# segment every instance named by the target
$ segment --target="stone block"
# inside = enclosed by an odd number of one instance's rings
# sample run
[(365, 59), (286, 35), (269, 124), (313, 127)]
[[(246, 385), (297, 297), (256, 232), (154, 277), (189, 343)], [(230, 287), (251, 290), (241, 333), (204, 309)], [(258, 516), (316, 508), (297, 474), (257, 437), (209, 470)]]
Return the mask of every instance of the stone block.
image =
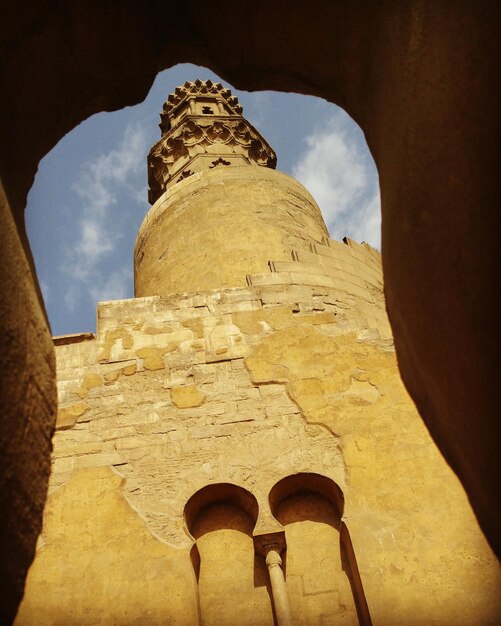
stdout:
[(203, 384), (212, 383), (216, 381), (216, 370), (214, 365), (201, 364), (193, 366), (193, 370), (194, 380), (195, 384)]
[(156, 370), (163, 369), (165, 366), (163, 355), (168, 351), (174, 350), (177, 346), (174, 343), (164, 348), (154, 347), (146, 347), (138, 349), (136, 352), (137, 357), (143, 360), (143, 365), (146, 370)]
[(71, 456), (75, 457), (83, 455), (98, 453), (102, 451), (102, 443), (99, 441), (84, 443), (63, 444), (56, 441), (54, 445), (54, 452), (53, 450), (54, 457), (58, 459)]
[(284, 383), (288, 381), (288, 372), (287, 368), (279, 364), (272, 364), (265, 360), (255, 357), (249, 357), (245, 360), (251, 379), (254, 384), (267, 383), (273, 382), (276, 383)]
[(282, 285), (288, 284), (292, 283), (290, 274), (286, 272), (270, 272), (268, 273), (264, 273), (258, 274), (248, 275), (247, 279), (250, 284), (255, 287), (265, 286)]
[(173, 403), (179, 408), (187, 408), (200, 406), (204, 400), (204, 394), (199, 390), (195, 384), (184, 386), (175, 386), (171, 388), (171, 398)]
[(66, 406), (60, 407), (58, 410), (56, 422), (56, 429), (59, 430), (70, 428), (75, 424), (77, 420), (85, 414), (89, 408), (89, 405), (82, 401)]
[(91, 467), (96, 467), (110, 465), (121, 465), (124, 461), (121, 455), (116, 452), (112, 452), (110, 453), (103, 453), (91, 454), (80, 456), (74, 458), (74, 469), (81, 469)]

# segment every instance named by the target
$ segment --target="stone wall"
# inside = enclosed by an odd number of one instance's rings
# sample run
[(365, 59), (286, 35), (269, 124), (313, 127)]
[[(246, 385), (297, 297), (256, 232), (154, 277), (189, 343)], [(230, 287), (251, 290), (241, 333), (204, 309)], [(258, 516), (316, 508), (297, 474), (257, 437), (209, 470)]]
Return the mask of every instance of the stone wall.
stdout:
[[(0, 585), (5, 584), (5, 608), (0, 606), (0, 623), (11, 617), (21, 597), (25, 575), (22, 571), (33, 559), (34, 539), (42, 528), (42, 514), (45, 502), (50, 471), (51, 438), (53, 433), (56, 408), (55, 361), (51, 339), (40, 303), (34, 288), (35, 282), (0, 182), (0, 247), (6, 256), (0, 267), (0, 285), (9, 291), (9, 297), (0, 297), (1, 342), (0, 365), (2, 372), (0, 387), (0, 409), (2, 413), (0, 432), (0, 504), (3, 528), (0, 534), (0, 551), (2, 555)], [(20, 325), (25, 329), (19, 334)]]
[[(33, 555), (46, 485), (50, 434), (55, 410), (49, 336), (34, 272), (25, 274), (31, 258), (22, 218), (27, 195), (41, 158), (71, 129), (97, 111), (118, 109), (143, 100), (158, 70), (188, 60), (209, 67), (240, 89), (278, 89), (316, 95), (341, 105), (362, 127), (379, 170), (382, 200), (385, 287), (402, 377), (435, 441), (460, 478), (490, 542), (499, 553), (499, 454), (496, 434), (499, 429), (498, 374), (499, 328), (494, 286), (499, 279), (499, 98), (492, 86), (499, 73), (500, 6), (498, 1), (441, 3), (431, 0), (406, 2), (352, 3), (322, 0), (314, 11), (307, 3), (284, 4), (254, 0), (251, 20), (247, 8), (223, 3), (216, 12), (212, 6), (122, 3), (104, 1), (97, 3), (34, 3), (4, 2), (0, 24), (2, 48), (0, 115), (0, 172), (3, 188), (2, 249), (6, 251), (2, 299), (2, 454), (8, 461), (2, 476), (4, 558), (2, 562), (3, 595), (2, 618), (10, 622), (22, 593), (23, 578)], [(26, 439), (12, 437), (12, 424), (21, 435), (28, 420), (41, 435), (35, 447), (41, 454), (26, 455)], [(22, 485), (31, 484), (20, 523), (18, 500), (24, 498)], [(24, 363), (23, 374), (18, 376), (14, 363)]]
[[(459, 483), (437, 451), (401, 383), (381, 299), (368, 302), (366, 294), (376, 290), (357, 291), (342, 273), (337, 287), (293, 283), (296, 276), (328, 277), (332, 261), (366, 262), (365, 278), (373, 284), (381, 279), (378, 254), (366, 246), (333, 243), (301, 260), (274, 266), (277, 271), (250, 277), (248, 288), (110, 302), (99, 305), (97, 334), (56, 339), (60, 406), (54, 446), (52, 477), (44, 530), (16, 624), (96, 623), (111, 624), (134, 618), (145, 624), (195, 624), (199, 613), (208, 624), (272, 624), (272, 607), (262, 557), (254, 555), (251, 522), (220, 511), (206, 522), (196, 543), (201, 566), (193, 568), (190, 558), (194, 541), (183, 520), (187, 501), (204, 486), (228, 483), (243, 487), (257, 499), (259, 512), (254, 534), (282, 528), (270, 510), (269, 493), (280, 480), (306, 472), (330, 478), (345, 494), (343, 522), (349, 529), (369, 609), (375, 624), (429, 624), (490, 624), (499, 616), (495, 595), (499, 579), (498, 567), (473, 517)], [(339, 526), (327, 522), (325, 504), (290, 500), (280, 514), (287, 541), (286, 574), (295, 624), (358, 623), (354, 600), (340, 557)], [(306, 271), (313, 258), (321, 257), (314, 275)]]

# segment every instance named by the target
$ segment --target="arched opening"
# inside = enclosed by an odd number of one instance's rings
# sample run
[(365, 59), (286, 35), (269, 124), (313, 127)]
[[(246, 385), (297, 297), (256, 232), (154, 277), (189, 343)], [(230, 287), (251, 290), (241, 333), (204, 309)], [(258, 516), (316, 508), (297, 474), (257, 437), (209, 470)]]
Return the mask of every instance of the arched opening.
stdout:
[[(14, 378), (4, 385), (6, 477), (19, 476), (6, 484), (5, 579), (16, 583), (4, 596), (19, 599), (24, 572), (33, 554), (48, 474), (49, 441), (55, 412), (51, 348), (44, 319), (36, 298), (36, 288), (8, 209), (21, 213), (27, 188), (39, 159), (60, 136), (97, 109), (122, 107), (140, 99), (156, 70), (187, 58), (209, 63), (248, 88), (271, 87), (315, 93), (332, 101), (345, 103), (370, 137), (384, 183), (385, 225), (385, 265), (388, 272), (388, 299), (403, 377), (436, 442), (466, 487), (482, 527), (499, 553), (498, 452), (493, 432), (497, 423), (496, 347), (497, 309), (492, 304), (499, 244), (491, 208), (496, 205), (499, 139), (493, 129), (498, 121), (498, 100), (491, 95), (499, 42), (499, 3), (492, 2), (481, 12), (475, 3), (443, 7), (438, 3), (324, 3), (322, 11), (313, 11), (305, 2), (284, 13), (282, 4), (258, 3), (252, 20), (231, 5), (218, 11), (202, 11), (194, 4), (173, 12), (170, 5), (113, 5), (106, 2), (87, 6), (55, 3), (28, 11), (18, 3), (10, 7), (5, 25), (4, 90), (2, 186), (6, 189), (5, 282), (5, 373), (17, 362)], [(305, 31), (314, 35), (303, 45)]]
[[(278, 158), (278, 170), (290, 175), (302, 183), (318, 202), (331, 236), (340, 241), (345, 235), (356, 241), (365, 240), (376, 248), (380, 247), (380, 202), (377, 170), (360, 127), (344, 110), (331, 103), (312, 96), (271, 91), (250, 93), (237, 90), (210, 70), (192, 65), (182, 64), (158, 74), (144, 102), (112, 113), (103, 112), (90, 117), (70, 132), (43, 158), (28, 197), (26, 227), (53, 335), (95, 331), (97, 301), (133, 298), (133, 251), (140, 224), (149, 209), (147, 183), (147, 152), (160, 136), (158, 124), (163, 102), (176, 86), (197, 78), (208, 78), (229, 87), (240, 99), (245, 115), (276, 151)], [(229, 162), (222, 160), (211, 165), (224, 166)], [(193, 173), (188, 168), (180, 177), (187, 177)]]
[(252, 533), (258, 517), (258, 505), (254, 496), (245, 489), (229, 483), (220, 483), (206, 486), (191, 497), (186, 504), (184, 513), (186, 528), (196, 542), (192, 550), (192, 560), (198, 583), (199, 604), (202, 623), (206, 626), (230, 626), (235, 624), (273, 626), (274, 620), (266, 566), (263, 559), (255, 555)]
[(368, 626), (371, 622), (348, 531), (342, 520), (344, 500), (341, 490), (331, 479), (314, 473), (301, 473), (283, 478), (270, 491), (269, 497), (271, 512), (285, 528), (287, 547), (287, 584), (292, 613), (297, 623), (308, 625), (325, 624), (348, 624)]

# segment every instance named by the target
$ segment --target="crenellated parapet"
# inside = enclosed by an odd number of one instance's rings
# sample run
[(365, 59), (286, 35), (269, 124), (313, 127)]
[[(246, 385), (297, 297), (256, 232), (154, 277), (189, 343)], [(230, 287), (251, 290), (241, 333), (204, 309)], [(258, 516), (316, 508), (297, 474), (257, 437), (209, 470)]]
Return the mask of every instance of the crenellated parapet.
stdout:
[(242, 115), (242, 109), (237, 97), (219, 83), (198, 80), (193, 82), (187, 82), (168, 97), (163, 107), (160, 126), (163, 136), (152, 148), (148, 157), (149, 200), (152, 204), (171, 186), (197, 172), (223, 166), (240, 165), (257, 165), (272, 168), (276, 167), (276, 156), (274, 151), (260, 134)]

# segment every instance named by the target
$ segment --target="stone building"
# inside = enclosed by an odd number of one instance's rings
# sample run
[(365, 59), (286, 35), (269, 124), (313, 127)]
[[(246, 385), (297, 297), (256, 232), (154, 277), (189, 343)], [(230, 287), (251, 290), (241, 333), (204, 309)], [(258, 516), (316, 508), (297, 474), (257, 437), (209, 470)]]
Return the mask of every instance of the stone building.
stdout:
[(161, 139), (151, 150), (148, 161), (151, 208), (140, 229), (135, 248), (135, 299), (99, 303), (96, 332), (55, 338), (59, 405), (50, 485), (43, 530), (16, 622), (17, 626), (69, 624), (301, 625), (368, 624), (499, 624), (499, 573), (497, 563), (480, 531), (459, 481), (438, 452), (400, 380), (384, 302), (380, 254), (365, 243), (331, 241), (316, 202), (298, 182), (276, 170), (274, 150), (243, 116), (238, 100), (218, 83), (197, 81), (180, 86), (168, 99), (161, 115)]

